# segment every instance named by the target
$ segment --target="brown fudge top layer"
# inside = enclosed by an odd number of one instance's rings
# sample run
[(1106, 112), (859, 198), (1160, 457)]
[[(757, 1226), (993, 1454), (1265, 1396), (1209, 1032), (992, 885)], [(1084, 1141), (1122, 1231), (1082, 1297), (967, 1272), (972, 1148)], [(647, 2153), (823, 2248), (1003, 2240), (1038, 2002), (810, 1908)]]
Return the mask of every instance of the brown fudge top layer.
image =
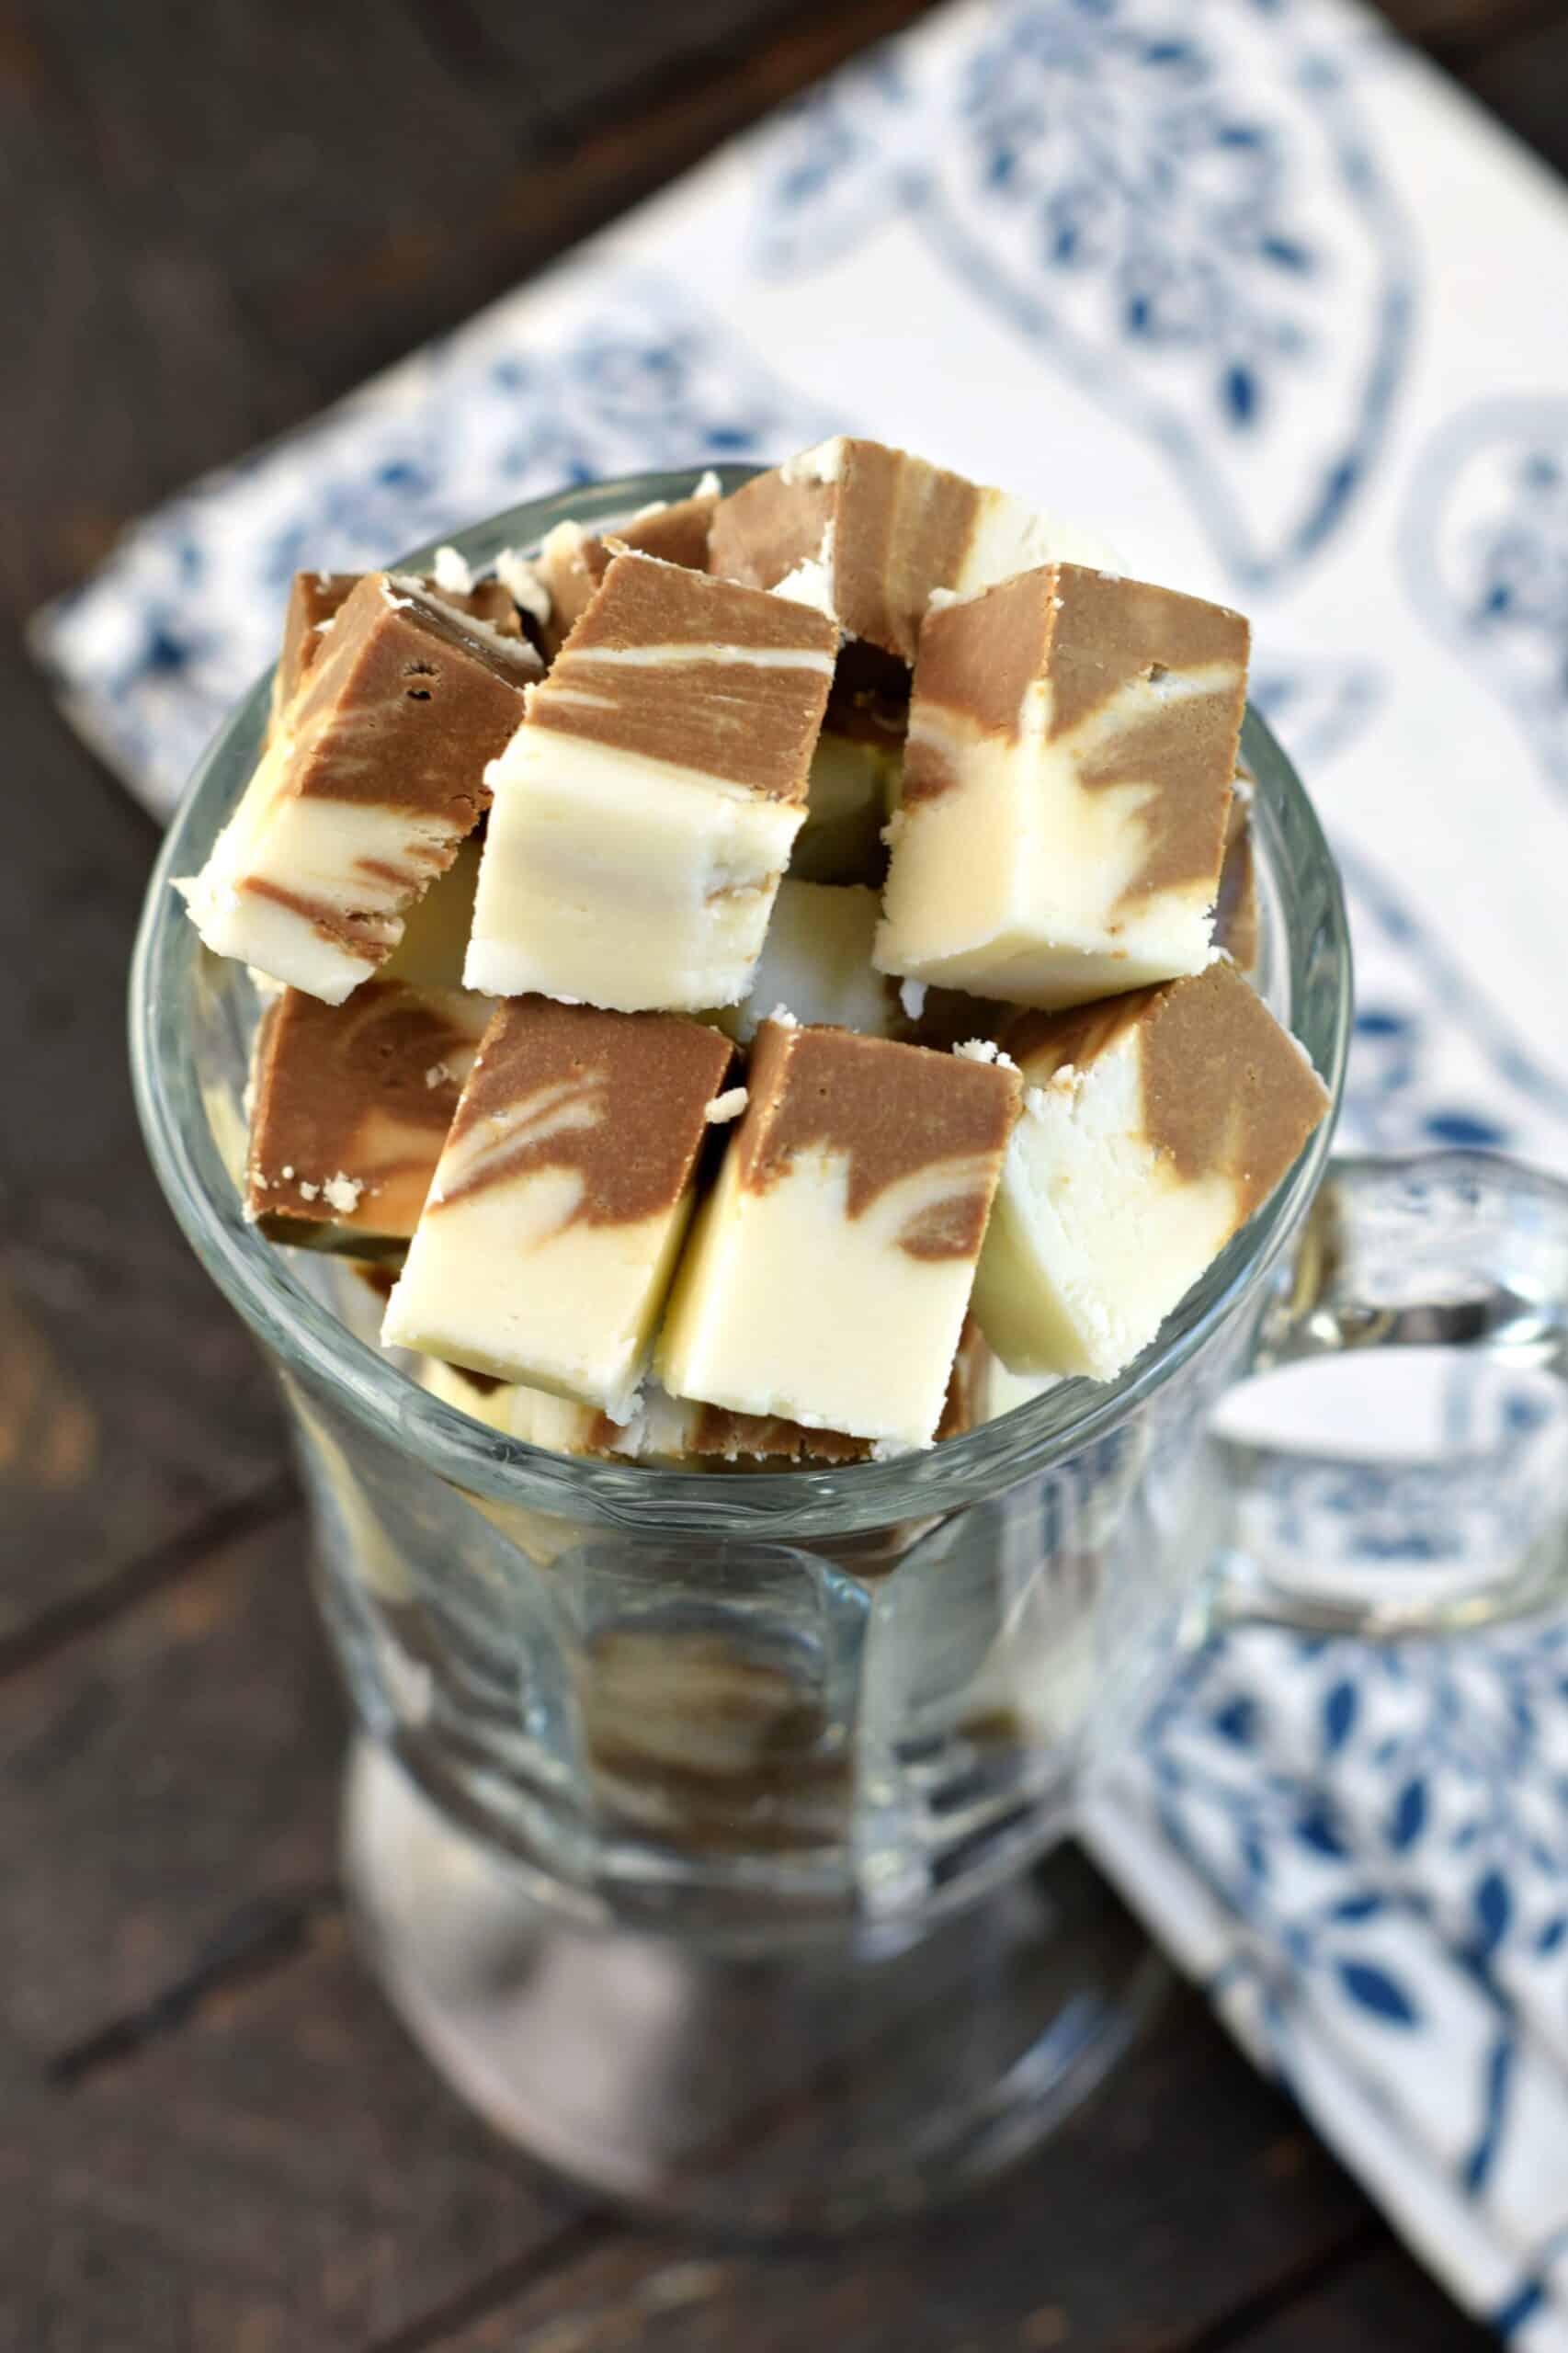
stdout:
[(769, 799), (804, 803), (810, 763), (826, 701), (838, 637), (831, 620), (809, 608), (642, 556), (617, 555), (549, 674), (529, 698), (529, 724), (591, 741), (638, 757), (702, 773)]
[(494, 1015), (455, 1116), (430, 1215), (545, 1169), (570, 1169), (581, 1177), (582, 1193), (567, 1222), (636, 1224), (673, 1210), (691, 1180), (708, 1129), (705, 1107), (722, 1089), (734, 1048), (722, 1033), (674, 1014), (611, 1012), (528, 995), (505, 1003)]
[(755, 479), (719, 505), (710, 535), (709, 563), (714, 574), (770, 588), (802, 562), (819, 557), (830, 522), (835, 604), (838, 620), (850, 634), (911, 664), (932, 589), (952, 585), (961, 575), (979, 521), (996, 494), (905, 453), (871, 441), (846, 438), (836, 444), (836, 479), (824, 483), (797, 473), (795, 461)]
[(1252, 971), (1256, 964), (1260, 939), (1260, 917), (1255, 865), (1250, 798), (1239, 789), (1233, 792), (1227, 821), (1214, 920), (1214, 943), (1230, 956), (1244, 972)]
[(607, 537), (630, 549), (699, 573), (708, 569), (708, 535), (718, 500), (717, 494), (705, 494), (673, 503), (631, 519), (602, 537), (582, 531), (574, 540), (565, 533), (547, 542), (540, 569), (551, 595), (551, 611), (545, 633), (551, 650), (558, 648), (585, 608), (609, 564), (611, 551)]
[[(290, 701), (307, 671), (313, 665), (324, 644), (324, 624), (333, 620), (364, 574), (350, 573), (301, 572), (295, 574), (287, 606), (276, 693), (279, 707)], [(428, 577), (422, 585), (457, 609), (480, 620), (505, 636), (522, 640), (522, 628), (516, 603), (498, 581), (481, 582), (469, 593), (437, 592)]]
[(1248, 1216), (1271, 1192), (1328, 1110), (1328, 1093), (1297, 1045), (1233, 965), (1219, 961), (1197, 975), (1137, 990), (1098, 1004), (1058, 1013), (1026, 1013), (1004, 1031), (1004, 1047), (1020, 1065), (1026, 1085), (1043, 1085), (1060, 1069), (1089, 1071), (1102, 1053), (1137, 1033), (1143, 1135), (1183, 1180), (1219, 1173), (1234, 1182), (1240, 1216)]
[(471, 830), (488, 797), (483, 782), (483, 767), (503, 748), (524, 717), (524, 689), (537, 670), (537, 659), (519, 639), (516, 655), (472, 629), (446, 601), (411, 584), (372, 573), (358, 584), (342, 607), (290, 718), (296, 749), (285, 788), (301, 796), (391, 807), (447, 821), (459, 837)]
[(790, 1027), (768, 1020), (757, 1030), (748, 1078), (749, 1102), (734, 1140), (742, 1186), (761, 1193), (785, 1175), (797, 1154), (814, 1149), (842, 1154), (849, 1160), (847, 1213), (857, 1217), (885, 1189), (927, 1168), (953, 1167), (953, 1190), (912, 1219), (897, 1240), (907, 1255), (923, 1259), (973, 1256), (980, 1246), (1003, 1155), (1019, 1102), (1019, 1080), (1013, 1070), (835, 1029)]
[[(422, 989), (397, 981), (369, 980), (336, 1007), (289, 988), (268, 1006), (257, 1039), (245, 1205), (251, 1217), (338, 1223), (390, 1238), (407, 1238), (415, 1231), (487, 1012), (483, 1001), (449, 989)], [(342, 1177), (361, 1188), (350, 1208), (324, 1189)]]
[(1145, 858), (1125, 897), (1142, 897), (1170, 887), (1218, 875), (1245, 696), (1249, 632), (1244, 618), (1228, 609), (1154, 585), (1063, 563), (1037, 569), (930, 615), (921, 636), (912, 708), (914, 729), (905, 761), (903, 796), (906, 805), (938, 796), (957, 781), (948, 754), (919, 730), (921, 711), (963, 722), (1002, 741), (1019, 741), (1028, 690), (1043, 677), (1051, 688), (1050, 742), (1057, 742), (1111, 708), (1130, 687), (1212, 674), (1208, 687), (1176, 695), (1109, 731), (1075, 768), (1075, 782), (1089, 792), (1149, 781), (1158, 788), (1137, 812), (1147, 843)]

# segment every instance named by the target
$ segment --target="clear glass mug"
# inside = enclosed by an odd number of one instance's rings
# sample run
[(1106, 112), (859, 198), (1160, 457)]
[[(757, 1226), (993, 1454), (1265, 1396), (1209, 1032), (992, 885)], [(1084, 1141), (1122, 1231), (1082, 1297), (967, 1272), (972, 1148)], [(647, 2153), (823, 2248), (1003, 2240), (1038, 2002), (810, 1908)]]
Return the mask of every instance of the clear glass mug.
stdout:
[[(1471, 1155), (1330, 1164), (1329, 1126), (1133, 1368), (1109, 1386), (1071, 1382), (926, 1455), (889, 1463), (728, 1476), (559, 1458), (509, 1440), (426, 1392), (373, 1346), (381, 1302), (346, 1262), (269, 1247), (240, 1215), (243, 1097), (258, 1000), (247, 973), (204, 952), (168, 885), (200, 864), (252, 767), (267, 714), (263, 680), (210, 747), (153, 877), (133, 976), (132, 1038), (141, 1109), (154, 1165), (194, 1248), (278, 1368), (313, 1510), (322, 1604), (361, 1722), (345, 1805), (347, 1883), (372, 1965), (427, 2054), (500, 2129), (577, 2179), (641, 2207), (747, 2231), (839, 2228), (974, 2183), (1034, 2143), (1106, 2072), (1159, 1980), (1147, 1949), (1065, 1841), (1078, 1792), (1181, 1646), (1235, 1617), (1378, 1632), (1478, 1623), (1554, 1597), (1568, 1568), (1561, 1425), (1524, 1468), (1506, 1453), (1380, 1473), (1378, 1510), (1465, 1529), (1441, 1573), (1369, 1569), (1339, 1519), (1311, 1507), (1322, 1461), (1226, 1445), (1210, 1427), (1221, 1399), (1259, 1367), (1370, 1344), (1464, 1342), (1562, 1371), (1568, 1279), (1568, 1190), (1506, 1162)], [(1279, 747), (1252, 715), (1264, 990), (1338, 1097), (1350, 1021), (1351, 972), (1340, 887), (1313, 812)], [(564, 517), (608, 520), (690, 487), (686, 475), (630, 479), (520, 507), (460, 537), (476, 567)], [(1511, 1500), (1496, 1520), (1452, 1510), (1454, 1483)]]

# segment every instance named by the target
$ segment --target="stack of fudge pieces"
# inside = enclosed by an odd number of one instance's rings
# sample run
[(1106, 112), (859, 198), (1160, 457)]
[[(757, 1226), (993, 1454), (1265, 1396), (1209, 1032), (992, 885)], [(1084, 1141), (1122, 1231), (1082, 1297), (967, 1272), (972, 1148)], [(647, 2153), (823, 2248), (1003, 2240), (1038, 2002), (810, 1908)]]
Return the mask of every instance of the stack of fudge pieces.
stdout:
[(1256, 938), (1245, 786), (1236, 769), (1249, 636), (1238, 614), (1111, 570), (1101, 549), (1007, 496), (877, 444), (839, 438), (722, 496), (713, 478), (602, 538), (569, 523), (479, 584), (449, 550), (431, 577), (303, 575), (295, 583), (264, 756), (201, 874), (180, 885), (206, 945), (263, 975), (267, 1001), (256, 1048), (244, 1208), (269, 1237), (400, 1257), (382, 1338), (424, 1356), (428, 1385), (522, 1440), (561, 1450), (709, 1463), (845, 1461), (926, 1447), (1051, 1379), (1117, 1376), (1292, 1165), (1328, 1107), (1323, 1084), (1247, 980)]

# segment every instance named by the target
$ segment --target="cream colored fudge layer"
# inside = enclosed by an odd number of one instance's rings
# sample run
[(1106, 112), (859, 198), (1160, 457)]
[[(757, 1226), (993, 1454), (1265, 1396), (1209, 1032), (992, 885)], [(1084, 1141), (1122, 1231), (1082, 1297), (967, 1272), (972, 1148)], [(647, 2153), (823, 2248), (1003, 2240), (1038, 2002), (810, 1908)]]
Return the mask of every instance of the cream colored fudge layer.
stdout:
[(986, 1220), (1018, 1093), (1013, 1071), (835, 1030), (788, 1028), (768, 1021), (759, 1031), (749, 1073), (749, 1106), (729, 1145), (718, 1184), (701, 1210), (677, 1279), (658, 1347), (657, 1371), (666, 1390), (735, 1411), (837, 1429), (890, 1449), (927, 1447), (937, 1430)]
[(200, 875), (176, 883), (207, 946), (331, 1003), (339, 1003), (388, 957), (402, 937), (404, 917), (474, 825), (486, 801), (483, 770), (523, 718), (525, 685), (540, 669), (533, 650), (458, 613), (415, 584), (369, 574), (352, 590)]
[(469, 986), (504, 996), (529, 991), (623, 1009), (699, 1009), (739, 1002), (749, 987), (781, 874), (804, 815), (807, 777), (832, 675), (836, 639), (831, 622), (808, 608), (634, 554), (616, 557), (547, 678), (529, 693), (528, 717), (486, 778), (494, 796), (464, 976)]
[(1220, 962), (1201, 973), (1072, 1013), (1027, 1017), (1004, 1034), (1025, 1079), (1025, 1108), (1009, 1145), (975, 1286), (975, 1311), (993, 1350), (1014, 1372), (1113, 1378), (1153, 1338), (1162, 1322), (1291, 1166), (1327, 1109), (1327, 1094), (1301, 1051), (1233, 966)]
[(1246, 676), (1247, 626), (1238, 614), (1163, 589), (1064, 564), (1042, 569), (929, 615), (916, 664), (902, 803), (889, 828), (891, 858), (876, 962), (885, 971), (1030, 1006), (1061, 1007), (1202, 969), (1209, 958)]
[(872, 968), (871, 951), (879, 916), (878, 894), (867, 886), (812, 883), (786, 876), (780, 885), (749, 995), (740, 1006), (721, 1010), (721, 1025), (744, 1044), (750, 1041), (762, 1021), (782, 1006), (801, 1024), (834, 1026), (875, 1035), (889, 1035), (903, 1020), (897, 984)]
[(898, 449), (851, 437), (836, 437), (756, 478), (718, 505), (709, 536), (709, 564), (713, 573), (765, 588), (812, 582), (846, 632), (913, 663), (918, 634), (933, 590), (971, 591), (1046, 563), (1069, 560), (1095, 565), (1113, 560), (1102, 541), (1072, 525), (1055, 521), (998, 490), (978, 485)]
[(486, 1032), (449, 1134), (429, 1198), (387, 1311), (382, 1338), (495, 1377), (576, 1399), (628, 1421), (689, 1215), (708, 1103), (721, 1091), (733, 1049), (718, 1031), (676, 1018), (609, 1013), (532, 997), (502, 1006)]

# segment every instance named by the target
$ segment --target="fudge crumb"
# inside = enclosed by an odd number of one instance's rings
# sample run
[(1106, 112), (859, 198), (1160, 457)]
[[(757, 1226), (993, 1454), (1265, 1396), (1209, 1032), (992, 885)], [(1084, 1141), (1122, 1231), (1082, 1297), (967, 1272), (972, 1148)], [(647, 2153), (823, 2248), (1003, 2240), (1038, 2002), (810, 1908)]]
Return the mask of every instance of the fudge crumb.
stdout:
[(746, 1108), (749, 1091), (743, 1086), (737, 1086), (710, 1101), (705, 1108), (704, 1118), (709, 1124), (724, 1124), (738, 1119)]
[(816, 557), (806, 557), (773, 586), (770, 593), (788, 601), (807, 605), (823, 612), (828, 620), (838, 621), (833, 599), (834, 519), (829, 517)]
[(433, 1090), (451, 1078), (452, 1074), (449, 1065), (444, 1062), (438, 1062), (425, 1071), (425, 1084), (427, 1089)]
[(326, 1181), (322, 1188), (330, 1206), (341, 1215), (349, 1216), (355, 1211), (365, 1188), (363, 1180), (353, 1179), (340, 1172)]
[(797, 1029), (801, 1026), (797, 1018), (783, 1003), (778, 1003), (767, 1017), (768, 1021), (782, 1028), (790, 1029)]
[(835, 437), (784, 461), (778, 470), (779, 481), (791, 487), (805, 483), (830, 484), (839, 480), (843, 467), (844, 445), (842, 437)]
[(281, 1180), (287, 1182), (294, 1180), (296, 1171), (292, 1164), (287, 1164), (280, 1170)]
[(899, 993), (901, 1006), (906, 1017), (912, 1022), (917, 1022), (922, 1018), (929, 984), (917, 980), (904, 979), (900, 983)]
[(301, 1179), (298, 1188), (302, 1198), (310, 1201), (316, 1200), (322, 1188), (310, 1181)]
[(446, 595), (468, 595), (473, 591), (474, 577), (471, 567), (457, 549), (449, 544), (438, 548), (435, 559), (432, 576), (437, 589)]
[(958, 1057), (977, 1063), (991, 1064), (1011, 1069), (1017, 1068), (1017, 1064), (994, 1040), (976, 1038), (956, 1044), (952, 1050)]

